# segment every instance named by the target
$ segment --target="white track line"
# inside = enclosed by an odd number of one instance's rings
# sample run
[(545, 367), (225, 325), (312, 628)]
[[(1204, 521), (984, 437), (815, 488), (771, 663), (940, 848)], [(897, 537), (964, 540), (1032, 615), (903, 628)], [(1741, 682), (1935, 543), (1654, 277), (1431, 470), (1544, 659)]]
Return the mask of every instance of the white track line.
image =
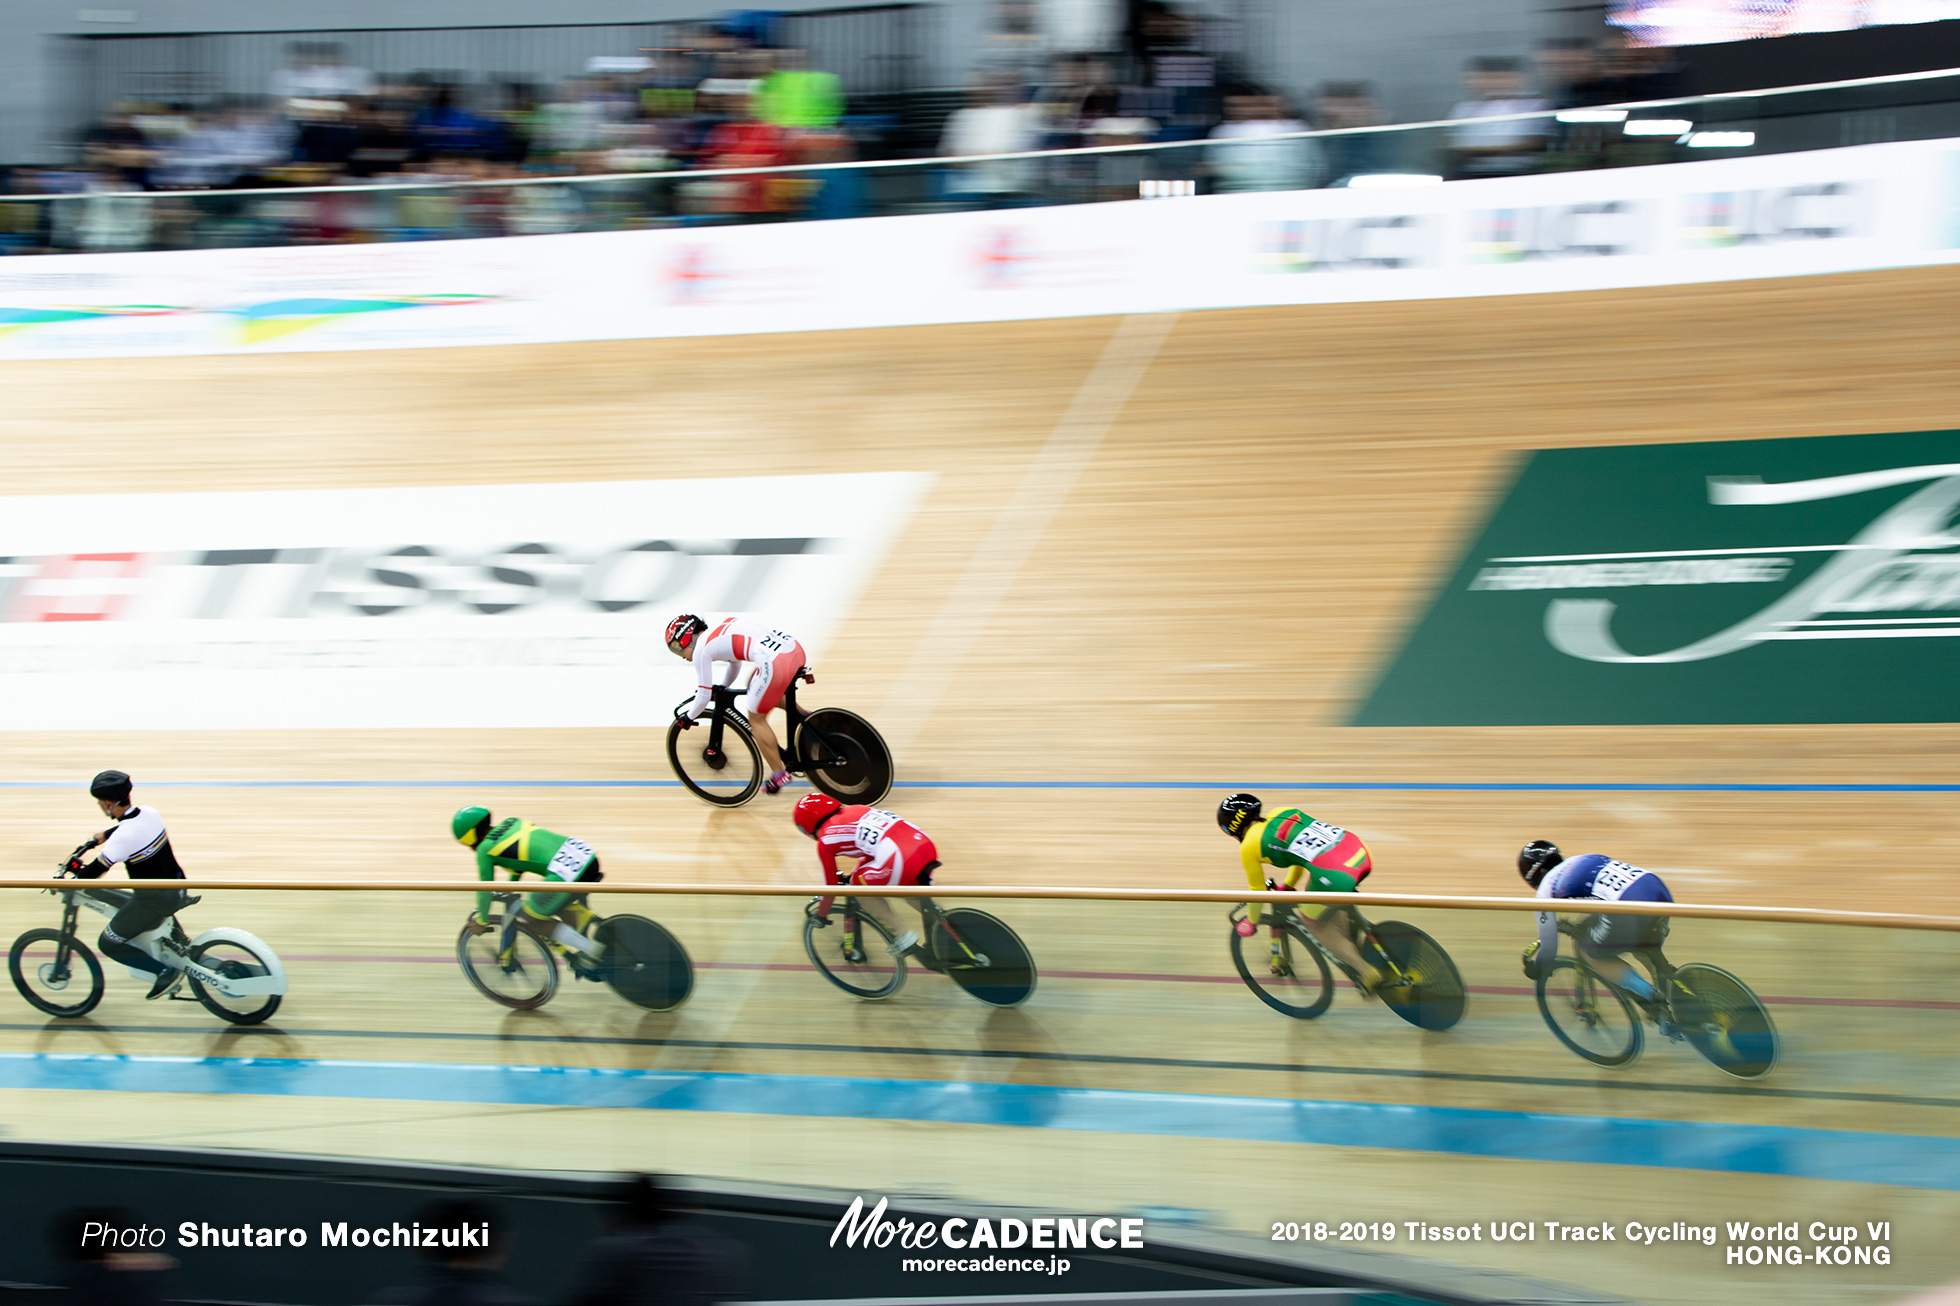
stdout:
[(1124, 318), (947, 598), (904, 669), (893, 682), (877, 721), (901, 762), (1009, 590), (1048, 525), (1142, 379), (1174, 325), (1177, 313), (1132, 315)]

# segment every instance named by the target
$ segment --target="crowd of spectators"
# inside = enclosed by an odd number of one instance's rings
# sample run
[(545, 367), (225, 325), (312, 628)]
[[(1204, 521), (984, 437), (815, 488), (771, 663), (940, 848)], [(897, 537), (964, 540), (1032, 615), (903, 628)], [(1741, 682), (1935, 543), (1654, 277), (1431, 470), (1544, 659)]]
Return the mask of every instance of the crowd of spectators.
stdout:
[[(1683, 93), (1681, 69), (1665, 48), (1635, 46), (1617, 27), (1598, 43), (1579, 39), (1549, 40), (1539, 47), (1534, 69), (1515, 58), (1488, 57), (1472, 59), (1465, 69), (1465, 96), (1447, 115), (1453, 120), (1512, 119), (1482, 123), (1472, 121), (1451, 130), (1448, 141), (1448, 175), (1458, 179), (1598, 167), (1668, 162), (1673, 148), (1666, 138), (1627, 137), (1613, 124), (1560, 122), (1558, 111), (1672, 98)], [(1541, 115), (1519, 121), (1514, 115)]]
[[(704, 25), (684, 48), (591, 58), (587, 72), (550, 88), (511, 83), (466, 85), (425, 74), (391, 80), (345, 62), (336, 44), (301, 42), (263, 95), (232, 96), (208, 105), (119, 104), (82, 139), (74, 166), (11, 168), (6, 194), (84, 196), (83, 203), (0, 205), (0, 247), (107, 249), (546, 233), (673, 222), (851, 215), (857, 179), (844, 173), (703, 181), (682, 186), (537, 186), (455, 189), (452, 183), (533, 180), (585, 175), (644, 177), (679, 170), (754, 168), (845, 161), (859, 155), (836, 75), (807, 67), (803, 51), (772, 46), (715, 25)], [(292, 199), (241, 201), (197, 192), (290, 188)], [(429, 187), (418, 191), (343, 190), (378, 183)]]
[[(1613, 143), (1544, 120), (1466, 125), (1446, 136), (1374, 132), (1302, 140), (1302, 130), (1377, 126), (1384, 117), (1367, 82), (1328, 82), (1304, 105), (1252, 80), (1217, 23), (1162, 0), (1135, 0), (1126, 30), (1103, 34), (1101, 50), (1065, 49), (1039, 27), (1032, 0), (998, 0), (994, 28), (975, 55), (967, 102), (913, 151), (951, 158), (1199, 141), (1189, 149), (1036, 159), (978, 158), (971, 164), (870, 175), (854, 168), (684, 180), (670, 172), (835, 163), (891, 155), (887, 119), (848, 114), (840, 79), (771, 39), (768, 23), (703, 24), (674, 48), (593, 55), (584, 73), (554, 86), (461, 82), (429, 74), (386, 76), (349, 64), (336, 43), (299, 42), (263, 93), (202, 104), (120, 104), (84, 137), (74, 166), (11, 169), (6, 194), (79, 196), (70, 203), (0, 203), (0, 251), (101, 250), (527, 234), (687, 223), (850, 217), (867, 213), (1135, 198), (1143, 180), (1175, 178), (1199, 193), (1335, 186), (1359, 174), (1444, 168), (1459, 178), (1643, 160), (1606, 157)], [(1474, 59), (1453, 118), (1475, 119), (1642, 98), (1670, 90), (1664, 55), (1611, 40), (1547, 42), (1534, 70), (1513, 59)], [(288, 187), (290, 199), (198, 194)], [(548, 184), (550, 179), (583, 175), (620, 179), (593, 184)], [(520, 180), (547, 184), (458, 188), (451, 183)], [(403, 183), (427, 189), (358, 189), (370, 183)]]

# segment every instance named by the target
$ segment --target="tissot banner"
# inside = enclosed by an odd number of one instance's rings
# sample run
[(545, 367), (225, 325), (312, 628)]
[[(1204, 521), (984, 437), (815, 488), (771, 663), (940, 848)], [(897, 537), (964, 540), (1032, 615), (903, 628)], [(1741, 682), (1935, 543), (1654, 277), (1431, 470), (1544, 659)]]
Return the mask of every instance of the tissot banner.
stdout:
[(1732, 442), (1545, 450), (1528, 455), (1510, 491), (1355, 719), (1360, 726), (1735, 723), (1960, 722), (1960, 432), (1942, 431)]
[(750, 613), (796, 635), (815, 657), (908, 518), (927, 475), (898, 472), (693, 480), (6, 498), (0, 534), (0, 730), (618, 726), (661, 725), (695, 687), (694, 669), (665, 650), (664, 625), (677, 612)]

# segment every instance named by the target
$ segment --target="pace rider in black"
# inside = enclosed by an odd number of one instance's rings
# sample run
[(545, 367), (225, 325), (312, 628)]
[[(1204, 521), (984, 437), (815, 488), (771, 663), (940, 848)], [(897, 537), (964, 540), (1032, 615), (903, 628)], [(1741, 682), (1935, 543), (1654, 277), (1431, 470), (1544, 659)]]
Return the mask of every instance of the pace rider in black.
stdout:
[[(120, 861), (131, 879), (185, 879), (184, 873), (174, 855), (162, 818), (153, 808), (131, 806), (132, 780), (125, 772), (107, 769), (93, 778), (89, 789), (104, 814), (118, 823), (81, 847), (67, 864), (66, 870), (80, 879), (98, 879)], [(186, 896), (181, 890), (132, 892), (130, 901), (113, 916), (98, 938), (101, 951), (112, 959), (157, 977), (147, 997), (154, 1000), (170, 993), (183, 978), (183, 971), (162, 964), (126, 941), (164, 923), (184, 905)], [(99, 856), (92, 862), (83, 862), (85, 853), (99, 849)]]

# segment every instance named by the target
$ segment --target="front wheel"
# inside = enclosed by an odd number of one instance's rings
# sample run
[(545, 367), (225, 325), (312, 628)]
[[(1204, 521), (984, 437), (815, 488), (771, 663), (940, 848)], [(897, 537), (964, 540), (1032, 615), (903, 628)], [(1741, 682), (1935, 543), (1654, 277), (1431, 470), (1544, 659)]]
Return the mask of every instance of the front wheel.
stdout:
[(1676, 969), (1671, 1004), (1683, 1033), (1702, 1055), (1723, 1072), (1741, 1079), (1759, 1079), (1770, 1073), (1779, 1058), (1779, 1037), (1767, 1009), (1746, 985), (1732, 974), (1711, 965), (1692, 963)]
[(1559, 958), (1537, 983), (1536, 998), (1545, 1022), (1562, 1044), (1583, 1058), (1601, 1066), (1622, 1067), (1636, 1060), (1642, 1049), (1641, 1017), (1629, 999), (1588, 968), (1577, 966), (1570, 958)]
[(1448, 1030), (1461, 1020), (1465, 1007), (1465, 992), (1461, 977), (1452, 960), (1436, 941), (1418, 928), (1399, 921), (1379, 921), (1371, 927), (1374, 941), (1400, 974), (1387, 977), (1377, 989), (1377, 994), (1396, 1015), (1419, 1028), (1431, 1031)]
[(277, 962), (240, 940), (219, 939), (196, 945), (186, 955), (188, 961), (213, 972), (226, 981), (222, 986), (203, 983), (194, 973), (186, 976), (194, 997), (213, 1014), (235, 1025), (257, 1025), (270, 1018), (282, 1003), (282, 993), (265, 991), (280, 973)]
[[(811, 962), (828, 981), (848, 993), (868, 1001), (889, 998), (903, 986), (906, 975), (906, 960), (889, 952), (892, 935), (881, 922), (851, 905), (836, 905), (828, 919), (807, 911), (804, 926), (804, 945)], [(846, 944), (854, 939), (859, 960), (851, 960)]]
[[(1327, 1010), (1334, 994), (1332, 976), (1326, 959), (1290, 910), (1266, 907), (1262, 928), (1252, 936), (1241, 936), (1234, 927), (1229, 938), (1234, 965), (1245, 984), (1266, 1006), (1295, 1019), (1315, 1019)], [(1271, 937), (1271, 947), (1263, 946), (1262, 935)], [(1273, 913), (1281, 909), (1287, 913), (1283, 921)]]
[(766, 774), (759, 751), (745, 722), (734, 714), (718, 718), (705, 717), (686, 730), (678, 718), (669, 726), (665, 748), (676, 775), (692, 794), (716, 806), (733, 807), (746, 803), (758, 793)]
[(799, 726), (798, 745), (800, 768), (816, 788), (843, 803), (873, 805), (883, 800), (891, 789), (895, 770), (889, 748), (872, 724), (854, 712), (832, 707), (814, 710)]
[(694, 980), (690, 957), (676, 937), (657, 922), (641, 916), (624, 914), (607, 917), (594, 928), (591, 938), (602, 947), (597, 974), (625, 1000), (651, 1010), (668, 1010), (690, 997)]
[(521, 928), (513, 934), (511, 955), (506, 959), (499, 956), (504, 924), (500, 916), (490, 917), (490, 929), (479, 931), (472, 920), (466, 920), (456, 943), (457, 957), (467, 978), (477, 990), (492, 1001), (517, 1010), (531, 1010), (543, 1006), (554, 995), (558, 981), (557, 962), (544, 943)]
[(930, 946), (942, 971), (967, 993), (986, 1004), (998, 1007), (1013, 1007), (1025, 1002), (1035, 989), (1038, 978), (1032, 958), (1017, 934), (1000, 919), (979, 910), (961, 908), (947, 911), (931, 931)]
[(9, 969), (14, 985), (30, 1005), (43, 1012), (58, 1017), (79, 1017), (96, 1008), (105, 993), (105, 981), (101, 966), (90, 948), (70, 933), (45, 928), (26, 931), (15, 940), (9, 955)]

